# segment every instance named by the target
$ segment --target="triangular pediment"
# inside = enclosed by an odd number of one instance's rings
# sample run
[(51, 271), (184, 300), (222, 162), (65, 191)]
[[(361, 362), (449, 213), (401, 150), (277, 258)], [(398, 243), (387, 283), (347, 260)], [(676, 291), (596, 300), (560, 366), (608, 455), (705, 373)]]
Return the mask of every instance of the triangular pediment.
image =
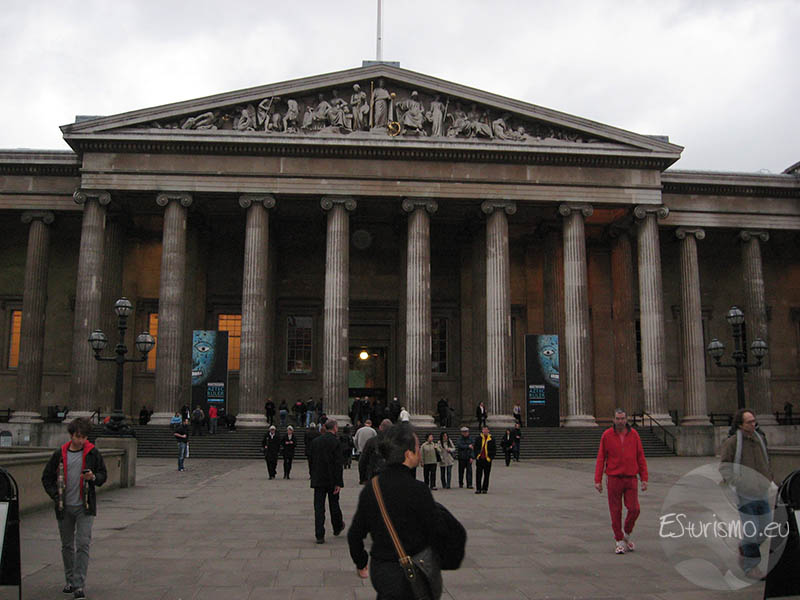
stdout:
[(263, 86), (105, 117), (91, 118), (62, 127), (65, 139), (78, 151), (81, 140), (103, 138), (136, 140), (168, 138), (187, 142), (204, 140), (274, 144), (278, 143), (393, 144), (436, 147), (479, 147), (485, 150), (497, 149), (531, 151), (579, 149), (630, 155), (649, 155), (670, 163), (678, 159), (682, 148), (661, 139), (637, 134), (535, 105), (507, 98), (385, 64), (370, 66)]

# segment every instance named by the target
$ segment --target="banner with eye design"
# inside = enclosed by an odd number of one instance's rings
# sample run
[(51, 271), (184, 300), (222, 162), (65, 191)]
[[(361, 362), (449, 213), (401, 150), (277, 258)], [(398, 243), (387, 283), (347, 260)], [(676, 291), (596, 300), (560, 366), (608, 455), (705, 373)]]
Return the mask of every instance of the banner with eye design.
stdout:
[(558, 336), (553, 334), (527, 334), (525, 338), (526, 388), (525, 408), (528, 426), (551, 427), (559, 427), (559, 408), (560, 383), (559, 360), (559, 343)]
[(228, 367), (228, 331), (196, 330), (193, 332), (192, 353), (192, 370), (191, 374), (192, 388), (192, 408), (199, 405), (207, 415), (209, 405), (213, 404), (219, 408), (227, 409)]

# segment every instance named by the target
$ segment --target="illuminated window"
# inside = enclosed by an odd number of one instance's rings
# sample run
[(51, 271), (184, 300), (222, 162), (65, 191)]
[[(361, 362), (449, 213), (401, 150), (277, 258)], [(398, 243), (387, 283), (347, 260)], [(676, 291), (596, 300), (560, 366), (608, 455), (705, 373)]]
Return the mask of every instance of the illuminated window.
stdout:
[(16, 369), (19, 365), (19, 357), (21, 330), (22, 311), (20, 310), (11, 310), (11, 321), (9, 341), (9, 352), (8, 369)]
[(312, 332), (313, 318), (310, 316), (289, 316), (287, 319), (287, 372), (291, 374), (308, 374), (312, 372)]
[(447, 327), (448, 323), (446, 318), (434, 318), (432, 321), (432, 331), (431, 340), (432, 344), (431, 367), (432, 373), (447, 373)]
[(220, 331), (224, 331), (228, 332), (228, 371), (238, 371), (240, 367), (241, 331), (241, 324), (242, 318), (240, 314), (219, 314), (217, 328)]
[(156, 365), (158, 334), (158, 313), (149, 313), (148, 318), (148, 332), (155, 339), (156, 343), (151, 351), (148, 353), (147, 358), (146, 367), (148, 371), (155, 371)]

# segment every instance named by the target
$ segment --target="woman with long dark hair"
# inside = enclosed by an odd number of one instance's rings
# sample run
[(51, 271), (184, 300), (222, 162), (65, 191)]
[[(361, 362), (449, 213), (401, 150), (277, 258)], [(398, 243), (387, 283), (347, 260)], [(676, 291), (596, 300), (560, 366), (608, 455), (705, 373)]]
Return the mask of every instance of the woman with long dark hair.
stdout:
[[(437, 512), (430, 489), (422, 482), (415, 479), (414, 470), (420, 461), (420, 444), (412, 425), (399, 423), (386, 431), (378, 445), (379, 451), (386, 461), (386, 469), (378, 476), (378, 482), (388, 515), (407, 554), (411, 556), (434, 544), (436, 534)], [(350, 554), (361, 578), (370, 578), (379, 600), (399, 600), (414, 599), (411, 590), (400, 565), (395, 547), (384, 523), (372, 486), (368, 484), (361, 490), (358, 506), (348, 533)], [(364, 547), (364, 539), (369, 532), (373, 541), (369, 556)]]

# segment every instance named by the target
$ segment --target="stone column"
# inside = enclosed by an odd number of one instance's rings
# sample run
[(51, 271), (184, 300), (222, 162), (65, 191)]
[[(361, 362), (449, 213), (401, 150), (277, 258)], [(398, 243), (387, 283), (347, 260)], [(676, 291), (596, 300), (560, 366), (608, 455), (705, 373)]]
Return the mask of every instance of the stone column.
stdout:
[(511, 362), (512, 352), (510, 290), (510, 265), (509, 242), (507, 215), (513, 215), (516, 211), (516, 204), (512, 202), (485, 201), (481, 205), (481, 210), (488, 216), (486, 226), (486, 325), (487, 405), (490, 427), (504, 427), (513, 426), (512, 407), (512, 378), (513, 366)]
[(567, 413), (564, 426), (596, 426), (593, 396), (587, 269), (584, 218), (593, 215), (593, 208), (587, 204), (560, 204), (559, 213), (563, 218), (565, 335)]
[(328, 416), (336, 419), (343, 424), (348, 418), (349, 326), (349, 218), (348, 211), (353, 211), (357, 204), (353, 198), (329, 196), (321, 200), (321, 208), (327, 212), (326, 257), (324, 315), (323, 366), (323, 403)]
[(435, 213), (438, 208), (437, 202), (429, 200), (403, 199), (402, 209), (409, 214), (408, 219), (406, 280), (406, 326), (405, 397), (402, 402), (411, 415), (413, 424), (422, 427), (433, 427), (432, 377), (431, 372), (431, 330), (432, 326), (431, 303), (430, 242), (430, 214)]
[(631, 239), (628, 230), (612, 226), (609, 231), (611, 238), (611, 270), (613, 295), (612, 304), (613, 316), (615, 383), (617, 398), (616, 405), (626, 410), (629, 415), (641, 411), (641, 406), (636, 359), (635, 319), (634, 312), (632, 248)]
[(22, 214), (22, 222), (30, 225), (29, 230), (25, 271), (19, 358), (16, 385), (15, 409), (10, 422), (26, 423), (41, 422), (41, 394), (47, 293), (48, 263), (50, 240), (50, 225), (55, 221), (53, 212), (35, 211), (27, 211)]
[(96, 395), (98, 364), (88, 342), (89, 333), (101, 326), (102, 277), (106, 207), (111, 201), (110, 193), (102, 191), (80, 190), (74, 193), (74, 202), (84, 204), (77, 278), (75, 308), (75, 318), (73, 332), (70, 395), (68, 402), (71, 417), (89, 416), (97, 407), (97, 399)]
[(659, 237), (657, 218), (665, 218), (669, 212), (668, 208), (663, 206), (637, 206), (634, 210), (634, 215), (638, 222), (637, 236), (641, 334), (642, 369), (644, 393), (644, 411), (648, 413), (662, 425), (672, 425), (667, 406), (667, 382), (665, 362), (665, 340), (661, 264)]
[[(742, 245), (742, 265), (745, 294), (744, 312), (748, 346), (754, 339), (760, 338), (769, 344), (769, 339), (762, 260), (760, 243), (769, 241), (769, 233), (765, 231), (742, 230), (739, 235)], [(760, 425), (778, 425), (772, 407), (771, 384), (771, 369), (765, 364), (760, 367), (751, 367), (745, 378), (748, 389), (746, 405), (756, 411), (758, 421)], [(746, 349), (749, 362), (756, 360), (748, 348)]]
[(567, 372), (565, 353), (565, 315), (564, 292), (564, 246), (562, 237), (563, 225), (555, 222), (551, 224), (542, 224), (542, 230), (544, 237), (545, 245), (544, 308), (545, 333), (557, 333), (559, 342), (559, 419), (562, 424), (568, 413), (566, 388)]
[(270, 195), (247, 195), (240, 196), (239, 203), (241, 207), (247, 209), (245, 239), (242, 296), (242, 316), (240, 370), (240, 391), (238, 423), (244, 426), (267, 426), (263, 406), (269, 391), (267, 387), (268, 371), (273, 366), (267, 362), (267, 345), (273, 342), (267, 329), (267, 307), (269, 286), (269, 210), (276, 206), (275, 198)]
[(684, 415), (680, 425), (710, 425), (707, 407), (705, 368), (705, 350), (703, 340), (700, 285), (697, 249), (697, 241), (705, 238), (704, 229), (680, 227), (676, 230), (675, 235), (680, 241), (681, 297), (681, 322), (683, 375)]
[(184, 328), (187, 210), (192, 202), (191, 194), (170, 192), (157, 194), (156, 203), (165, 208), (163, 225), (158, 312), (158, 331), (155, 382), (155, 412), (152, 418), (153, 423), (166, 423), (178, 408), (183, 386), (188, 386), (191, 376), (182, 369), (182, 345), (185, 341), (183, 333)]

